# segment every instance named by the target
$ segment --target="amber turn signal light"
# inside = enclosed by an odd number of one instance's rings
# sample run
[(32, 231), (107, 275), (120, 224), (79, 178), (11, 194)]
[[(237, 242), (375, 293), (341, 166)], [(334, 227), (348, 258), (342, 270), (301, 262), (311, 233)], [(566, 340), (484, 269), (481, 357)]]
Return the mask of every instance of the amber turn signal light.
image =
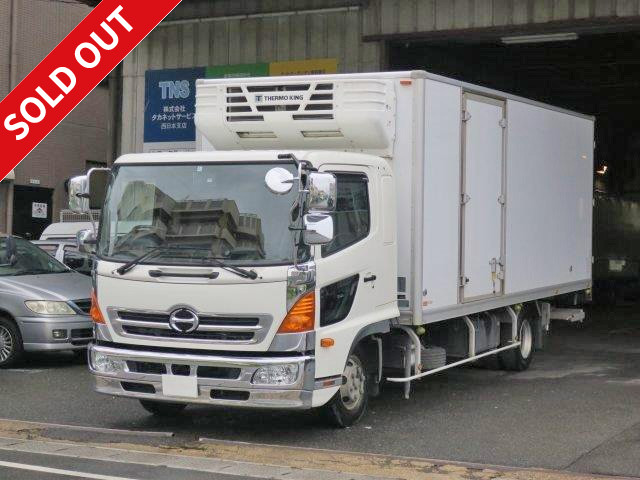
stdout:
[(326, 348), (328, 348), (334, 346), (335, 342), (333, 338), (322, 338), (320, 342), (320, 346)]
[(315, 292), (312, 291), (306, 294), (299, 299), (290, 310), (283, 321), (277, 333), (299, 333), (313, 330), (315, 321)]
[(100, 324), (104, 324), (106, 323), (102, 314), (99, 307), (95, 290), (91, 290), (91, 305), (89, 314), (92, 319), (94, 323)]

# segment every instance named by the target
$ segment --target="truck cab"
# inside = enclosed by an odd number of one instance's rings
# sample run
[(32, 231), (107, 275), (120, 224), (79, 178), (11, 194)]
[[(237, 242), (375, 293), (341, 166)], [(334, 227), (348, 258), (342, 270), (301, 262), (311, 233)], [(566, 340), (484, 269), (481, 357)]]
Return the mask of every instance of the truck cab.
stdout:
[[(390, 319), (398, 317), (396, 294), (395, 198), (391, 170), (384, 158), (364, 154), (324, 151), (235, 151), (125, 155), (116, 161), (111, 172), (95, 251), (98, 261), (94, 277), (93, 317), (96, 324), (96, 343), (90, 349), (90, 366), (99, 392), (137, 398), (155, 412), (179, 408), (187, 402), (257, 407), (308, 408), (324, 405), (337, 396), (344, 411), (339, 422), (360, 414), (365, 403), (366, 355), (357, 356), (360, 340), (390, 330)], [(333, 224), (326, 238), (308, 240), (309, 232), (295, 226), (314, 216)], [(328, 180), (330, 185), (311, 185), (314, 177)], [(266, 180), (277, 173), (284, 176), (270, 186)], [(308, 205), (313, 196), (309, 189), (318, 193), (318, 205)], [(343, 386), (345, 367), (350, 375)]]

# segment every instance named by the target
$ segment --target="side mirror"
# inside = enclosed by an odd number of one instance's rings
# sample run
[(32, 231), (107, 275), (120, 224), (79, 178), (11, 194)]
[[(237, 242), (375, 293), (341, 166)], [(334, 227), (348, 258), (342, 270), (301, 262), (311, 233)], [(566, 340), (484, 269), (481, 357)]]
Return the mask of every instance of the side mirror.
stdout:
[(322, 213), (317, 213), (315, 212), (304, 215), (304, 224), (303, 239), (305, 244), (310, 245), (321, 245), (329, 243), (333, 240), (334, 232), (334, 227), (333, 218), (329, 215)]
[(104, 201), (106, 194), (106, 190), (110, 174), (110, 169), (102, 168), (93, 168), (88, 171), (87, 175), (74, 177), (69, 180), (69, 208), (76, 213), (85, 213), (90, 211), (90, 209), (100, 209)]
[(292, 189), (294, 176), (291, 172), (284, 168), (280, 167), (274, 167), (267, 172), (265, 176), (265, 184), (268, 190), (272, 193), (280, 195), (288, 193)]
[(93, 168), (88, 171), (87, 175), (89, 179), (89, 209), (101, 209), (105, 200), (107, 188), (110, 178), (111, 170), (106, 168)]
[(308, 175), (307, 186), (308, 190), (307, 205), (308, 210), (312, 212), (331, 212), (335, 210), (337, 197), (336, 179), (335, 175), (328, 173), (323, 173), (313, 172)]
[(74, 212), (79, 213), (84, 213), (89, 211), (89, 181), (87, 175), (74, 177), (69, 180), (68, 197), (69, 208)]
[(86, 254), (94, 254), (96, 250), (96, 242), (97, 244), (95, 233), (90, 229), (87, 229), (77, 232), (76, 237), (79, 252)]

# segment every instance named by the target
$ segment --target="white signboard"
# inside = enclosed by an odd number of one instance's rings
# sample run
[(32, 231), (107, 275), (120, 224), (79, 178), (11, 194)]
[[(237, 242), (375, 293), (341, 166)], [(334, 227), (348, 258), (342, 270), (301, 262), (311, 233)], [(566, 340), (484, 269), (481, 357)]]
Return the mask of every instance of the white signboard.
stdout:
[(39, 218), (46, 219), (47, 217), (47, 211), (48, 207), (47, 203), (32, 202), (32, 217), (35, 218)]

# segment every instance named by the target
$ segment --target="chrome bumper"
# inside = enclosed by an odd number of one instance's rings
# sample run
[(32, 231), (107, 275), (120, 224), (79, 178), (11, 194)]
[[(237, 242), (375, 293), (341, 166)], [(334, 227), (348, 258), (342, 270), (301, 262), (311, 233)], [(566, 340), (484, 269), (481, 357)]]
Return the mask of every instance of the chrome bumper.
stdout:
[[(106, 394), (133, 398), (184, 403), (199, 403), (239, 407), (301, 409), (311, 408), (315, 381), (314, 376), (315, 368), (314, 357), (309, 355), (300, 355), (257, 357), (242, 357), (200, 354), (187, 354), (133, 350), (91, 344), (89, 348), (89, 367), (95, 378), (96, 391)], [(251, 381), (256, 370), (261, 367), (289, 363), (298, 363), (298, 379), (293, 385), (273, 386), (253, 385)], [(163, 375), (173, 375), (177, 368), (183, 376), (197, 376), (198, 393), (196, 398), (168, 396), (163, 393)], [(93, 365), (94, 351), (125, 362), (124, 370), (113, 373), (98, 372)], [(217, 378), (198, 376), (199, 367), (218, 367), (221, 372), (234, 372), (227, 378)], [(160, 370), (153, 373), (142, 373), (138, 372), (139, 363), (144, 364), (142, 370), (148, 372), (150, 363)]]

